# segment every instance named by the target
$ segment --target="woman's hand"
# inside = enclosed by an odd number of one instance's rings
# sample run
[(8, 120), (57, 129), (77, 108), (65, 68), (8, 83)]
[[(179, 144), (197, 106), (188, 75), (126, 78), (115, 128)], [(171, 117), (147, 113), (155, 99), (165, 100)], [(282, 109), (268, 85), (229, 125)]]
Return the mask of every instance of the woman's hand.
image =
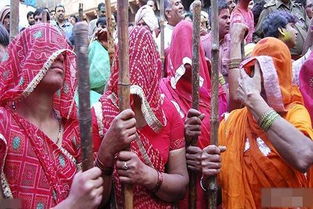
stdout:
[(223, 146), (210, 145), (203, 149), (203, 150), (201, 162), (202, 172), (203, 176), (207, 177), (209, 176), (216, 175), (220, 172), (221, 164), (221, 159), (220, 154), (226, 150), (226, 148), (227, 147)]
[(139, 184), (151, 189), (156, 185), (157, 181), (157, 171), (155, 170), (143, 163), (135, 153), (128, 151), (123, 151), (118, 154), (118, 159), (116, 163), (116, 168), (119, 175), (119, 178), (122, 183), (131, 184)]
[(113, 120), (109, 129), (106, 133), (101, 143), (100, 148), (98, 152), (98, 158), (108, 167), (113, 167), (115, 154), (123, 150), (128, 147), (132, 141), (136, 138), (136, 123), (135, 116), (134, 112), (130, 109), (126, 109), (116, 116)]
[(248, 28), (245, 24), (241, 23), (233, 23), (230, 29), (231, 44), (232, 43), (240, 44), (245, 38), (248, 32)]
[(256, 63), (254, 67), (254, 74), (252, 78), (243, 70), (240, 71), (239, 85), (237, 91), (238, 95), (238, 99), (244, 104), (249, 107), (250, 103), (250, 100), (253, 95), (260, 95), (261, 89), (262, 88), (261, 83), (262, 79), (259, 65), (256, 61)]
[(201, 171), (202, 168), (201, 165), (202, 154), (203, 150), (196, 146), (188, 146), (186, 152), (186, 159), (187, 167), (192, 170), (197, 171)]
[(202, 113), (194, 109), (190, 109), (187, 114), (187, 117), (185, 121), (185, 126), (184, 131), (185, 129), (185, 135), (186, 139), (190, 139), (190, 138), (199, 136), (201, 133), (201, 122), (203, 119), (204, 118), (204, 114), (200, 114)]
[(103, 180), (101, 177), (102, 173), (100, 169), (96, 167), (94, 167), (84, 172), (78, 172), (74, 177), (73, 181), (68, 198), (63, 201), (53, 209), (73, 209), (93, 209), (98, 207), (102, 200), (103, 186), (102, 188)]

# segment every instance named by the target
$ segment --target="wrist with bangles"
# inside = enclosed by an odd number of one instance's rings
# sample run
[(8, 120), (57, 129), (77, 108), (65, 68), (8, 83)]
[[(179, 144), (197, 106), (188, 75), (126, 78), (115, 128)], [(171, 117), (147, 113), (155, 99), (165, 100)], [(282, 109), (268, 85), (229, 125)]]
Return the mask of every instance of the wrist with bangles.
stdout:
[(157, 173), (157, 182), (156, 184), (151, 190), (152, 193), (157, 193), (160, 189), (163, 182), (163, 173), (157, 170), (156, 169)]
[(113, 167), (109, 167), (105, 166), (103, 162), (97, 157), (96, 161), (95, 159), (95, 163), (94, 165), (99, 168), (100, 168), (100, 171), (101, 169), (103, 175), (107, 176), (111, 176), (113, 172), (114, 168), (113, 170)]
[(259, 126), (266, 132), (268, 131), (276, 119), (280, 116), (275, 110), (271, 109), (269, 109), (269, 110), (262, 114), (258, 121)]
[(242, 59), (240, 58), (235, 58), (237, 59), (234, 58), (232, 59), (230, 59), (229, 69), (235, 69), (239, 68), (242, 61)]

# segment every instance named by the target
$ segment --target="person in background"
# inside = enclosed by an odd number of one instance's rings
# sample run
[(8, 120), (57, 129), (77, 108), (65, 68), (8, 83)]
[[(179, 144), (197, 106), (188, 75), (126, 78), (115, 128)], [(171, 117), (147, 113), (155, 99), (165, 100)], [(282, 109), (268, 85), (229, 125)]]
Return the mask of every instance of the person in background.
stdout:
[(56, 26), (62, 31), (63, 31), (67, 39), (68, 40), (72, 40), (73, 30), (73, 26), (70, 22), (65, 19), (65, 9), (63, 5), (59, 4), (55, 7), (56, 15), (55, 13), (56, 22)]
[(258, 24), (259, 17), (264, 8), (265, 3), (266, 4), (265, 0), (261, 0), (261, 1), (256, 2), (253, 7), (252, 10), (254, 18), (254, 24), (256, 27), (257, 22)]
[(305, 9), (307, 15), (309, 19), (312, 19), (313, 13), (313, 4), (312, 0), (296, 0), (295, 3), (298, 3), (302, 5)]
[(254, 23), (254, 19), (253, 14), (249, 6), (251, 0), (239, 0), (239, 2), (234, 9), (231, 14), (231, 20), (230, 26), (233, 27), (231, 26), (235, 23), (241, 23), (246, 25), (248, 29), (246, 38), (245, 39), (245, 44), (251, 43), (252, 41), (253, 34), (255, 30)]
[[(228, 77), (228, 72), (230, 61), (230, 36), (229, 32), (230, 28), (230, 12), (226, 0), (218, 0), (218, 13), (219, 35), (219, 39), (220, 43), (219, 48), (219, 62), (220, 82), (223, 85), (227, 83)], [(212, 56), (211, 52), (212, 48), (212, 35), (211, 31), (210, 33), (200, 38), (205, 52), (205, 56), (209, 59), (212, 60)], [(226, 94), (228, 91), (227, 89)]]
[(156, 7), (155, 2), (154, 0), (148, 0), (146, 5), (147, 5), (152, 8), (154, 12), (156, 11)]
[(0, 64), (3, 60), (4, 62), (8, 57), (7, 52), (7, 48), (9, 44), (9, 34), (5, 27), (1, 24), (0, 25)]
[(294, 16), (299, 20), (295, 23), (295, 27), (298, 32), (298, 34), (296, 44), (291, 50), (291, 54), (293, 58), (293, 59), (297, 59), (305, 53), (303, 49), (305, 46), (305, 42), (310, 23), (310, 20), (307, 15), (303, 6), (302, 5), (291, 0), (270, 0), (264, 5), (264, 9), (261, 14), (257, 23), (253, 39), (255, 43), (265, 36), (262, 33), (262, 27), (264, 20), (268, 17), (271, 12), (278, 10), (283, 10), (288, 11)]
[(27, 13), (27, 18), (29, 26), (30, 26), (34, 25), (36, 21), (35, 22), (34, 16), (34, 12), (30, 11)]
[(88, 48), (89, 73), (90, 81), (90, 102), (91, 106), (97, 102), (98, 102), (103, 93), (108, 80), (110, 75), (110, 60), (108, 52), (108, 42), (107, 37), (106, 20), (103, 16), (97, 20), (97, 28), (91, 41)]
[(50, 14), (51, 20), (55, 21), (55, 10), (54, 9), (50, 11)]
[(69, 22), (74, 26), (78, 21), (78, 20), (77, 16), (73, 15), (72, 14), (69, 18)]
[[(164, 49), (167, 49), (171, 43), (172, 35), (174, 28), (180, 21), (184, 19), (184, 7), (181, 1), (182, 0), (164, 0), (164, 5), (165, 17), (167, 21), (164, 28)], [(157, 39), (158, 50), (161, 50), (161, 38), (159, 35)]]
[(135, 16), (135, 25), (142, 26), (148, 26), (148, 28), (151, 32), (153, 35), (154, 39), (156, 39), (156, 34), (158, 31), (159, 26), (157, 17), (156, 17), (154, 12), (152, 8), (150, 6), (146, 5), (144, 5), (138, 10)]
[(236, 6), (236, 1), (234, 0), (227, 0), (227, 4), (230, 10), (230, 15)]
[(254, 1), (252, 0), (249, 2), (249, 5), (248, 7), (251, 11), (254, 6)]
[(97, 18), (90, 21), (89, 24), (88, 35), (90, 40), (92, 38), (96, 28), (97, 28), (96, 24), (98, 19), (102, 17), (105, 17), (105, 10), (106, 12), (105, 4), (102, 2), (98, 4), (97, 9)]
[(10, 6), (4, 6), (0, 11), (0, 23), (5, 27), (9, 34), (10, 32)]
[(206, 35), (209, 31), (210, 28), (209, 23), (209, 14), (207, 12), (203, 11), (201, 11), (201, 19), (200, 26), (201, 24), (200, 35), (202, 36)]
[[(50, 21), (50, 15), (47, 9), (45, 8), (39, 8), (35, 10), (34, 15), (35, 24), (42, 23), (44, 23), (46, 20), (48, 24)], [(46, 15), (47, 19), (45, 20), (43, 20), (43, 14), (46, 13)]]

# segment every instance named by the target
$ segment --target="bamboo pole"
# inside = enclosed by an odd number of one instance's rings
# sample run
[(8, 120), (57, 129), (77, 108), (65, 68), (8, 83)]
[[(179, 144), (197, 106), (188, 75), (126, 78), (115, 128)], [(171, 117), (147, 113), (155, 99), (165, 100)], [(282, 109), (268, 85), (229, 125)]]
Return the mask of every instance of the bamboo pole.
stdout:
[(79, 83), (78, 87), (79, 99), (79, 115), (80, 129), (82, 149), (82, 167), (84, 172), (93, 166), (93, 155), (91, 137), (91, 123), (90, 100), (90, 91), (89, 74), (88, 51), (88, 24), (85, 22), (79, 22), (74, 25), (75, 45), (75, 50), (77, 57), (76, 61), (77, 65), (78, 73), (78, 79)]
[(165, 20), (164, 11), (165, 13), (164, 8), (164, 0), (160, 0), (160, 30), (161, 28), (160, 39), (161, 43), (160, 44), (160, 56), (162, 63), (162, 73), (163, 73), (162, 77), (165, 77), (165, 68), (164, 64), (165, 66), (164, 60), (165, 62), (164, 47), (164, 30)]
[(83, 21), (84, 20), (83, 7), (83, 3), (79, 3), (79, 7), (78, 11), (79, 17), (79, 21)]
[(10, 0), (10, 40), (12, 40), (18, 35), (19, 31), (19, 0)]
[[(211, 0), (211, 7), (212, 11), (211, 14), (212, 26), (211, 24), (212, 32), (212, 62), (211, 85), (212, 91), (211, 102), (211, 113), (210, 124), (211, 122), (210, 140), (211, 144), (216, 145), (218, 144), (218, 128), (219, 124), (218, 117), (218, 87), (219, 83), (218, 79), (219, 71), (218, 69), (219, 65), (219, 36), (218, 13), (217, 0)], [(217, 202), (217, 188), (216, 175), (209, 178), (208, 198), (209, 198), (208, 205), (209, 209), (215, 209)]]
[(107, 23), (107, 33), (108, 47), (108, 51), (110, 59), (110, 65), (112, 66), (113, 61), (115, 53), (114, 41), (113, 36), (113, 29), (112, 18), (111, 5), (111, 1), (109, 0), (105, 0)]
[[(201, 6), (201, 2), (200, 0), (196, 0), (193, 4), (193, 21), (192, 44), (192, 55), (193, 53), (192, 60), (192, 108), (194, 109), (198, 109), (199, 107), (199, 66), (200, 68), (199, 61), (199, 54), (200, 38)], [(189, 173), (190, 173), (189, 192), (189, 208), (192, 209), (196, 209), (196, 205), (197, 197), (196, 191), (197, 172), (195, 171), (190, 170)], [(191, 145), (193, 146), (197, 146), (198, 141), (198, 137), (196, 136), (191, 139)]]
[[(118, 17), (117, 15), (118, 37), (118, 43), (119, 51), (118, 49), (119, 65), (119, 75), (118, 88), (119, 106), (120, 112), (130, 107), (130, 90), (129, 67), (129, 57), (128, 24), (128, 0), (117, 0), (117, 11)], [(124, 209), (133, 209), (133, 196), (132, 185), (128, 184), (123, 185), (124, 195)]]

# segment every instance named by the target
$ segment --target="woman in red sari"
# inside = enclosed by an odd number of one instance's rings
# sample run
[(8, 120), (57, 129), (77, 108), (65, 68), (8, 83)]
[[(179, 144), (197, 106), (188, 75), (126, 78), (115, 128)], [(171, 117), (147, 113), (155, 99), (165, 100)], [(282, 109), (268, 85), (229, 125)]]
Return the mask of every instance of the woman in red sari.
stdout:
[(0, 162), (1, 184), (0, 195), (7, 199), (13, 198), (20, 199), (22, 203), (22, 208), (28, 209), (33, 208), (94, 208), (101, 203), (102, 196), (102, 181), (100, 168), (93, 168), (85, 172), (79, 172), (80, 139), (76, 105), (74, 99), (74, 94), (76, 86), (75, 58), (65, 38), (53, 27), (47, 24), (38, 24), (23, 31), (8, 47), (8, 56), (0, 67)]
[[(188, 112), (191, 107), (192, 101), (192, 84), (191, 80), (192, 62), (192, 24), (187, 21), (181, 21), (175, 28), (173, 33), (172, 40), (167, 58), (167, 75), (169, 76), (161, 81), (161, 90), (166, 96), (175, 106), (183, 119), (187, 119)], [(188, 146), (186, 156), (188, 168), (199, 172), (197, 184), (197, 209), (206, 208), (206, 205), (204, 197), (204, 193), (201, 188), (199, 183), (201, 175), (200, 157), (205, 147), (209, 145), (210, 141), (210, 105), (211, 95), (210, 68), (206, 62), (203, 48), (200, 44), (199, 61), (200, 59), (200, 68), (199, 72), (200, 78), (199, 101), (199, 109), (202, 114), (201, 118), (202, 122), (201, 128), (202, 132), (198, 140), (198, 146)], [(219, 90), (219, 111), (221, 114), (226, 111), (226, 96), (220, 85)], [(180, 208), (188, 208), (188, 196), (186, 193), (184, 201), (181, 201)]]
[[(119, 68), (117, 58), (114, 62), (112, 74), (108, 84), (107, 90), (100, 100), (101, 104), (94, 109), (97, 116), (99, 132), (101, 137), (105, 135), (104, 139), (95, 143), (97, 148), (101, 142), (99, 154), (98, 155), (98, 162), (102, 167), (104, 175), (104, 196), (110, 196), (111, 190), (111, 183), (114, 182), (114, 186), (116, 203), (116, 208), (123, 208), (123, 195), (121, 189), (122, 183), (129, 183), (133, 184), (134, 203), (134, 209), (149, 208), (159, 209), (166, 208), (174, 208), (174, 202), (183, 197), (188, 180), (185, 158), (185, 145), (183, 129), (183, 123), (173, 105), (165, 98), (161, 94), (159, 88), (159, 82), (161, 78), (161, 61), (157, 51), (151, 34), (146, 27), (137, 27), (131, 28), (129, 39), (130, 80), (131, 106), (132, 110), (129, 109), (119, 114), (117, 91), (118, 91), (118, 72)], [(121, 120), (126, 122), (122, 125), (128, 129), (119, 131), (125, 134), (125, 138), (116, 139), (117, 132), (109, 128)], [(130, 146), (130, 151), (121, 151)]]

